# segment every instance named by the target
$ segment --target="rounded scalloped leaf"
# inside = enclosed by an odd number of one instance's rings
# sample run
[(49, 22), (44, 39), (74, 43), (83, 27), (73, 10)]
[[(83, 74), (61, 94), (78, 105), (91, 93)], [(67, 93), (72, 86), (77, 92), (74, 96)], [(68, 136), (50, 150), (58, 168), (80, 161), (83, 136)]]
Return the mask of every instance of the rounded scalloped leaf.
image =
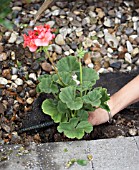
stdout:
[(57, 93), (58, 92), (58, 88), (57, 85), (53, 84), (52, 82), (53, 82), (51, 77), (46, 77), (48, 78), (42, 78), (40, 83), (38, 84), (38, 88), (40, 92), (49, 93)]
[(87, 121), (88, 119), (88, 112), (84, 110), (80, 110), (77, 112), (77, 116), (78, 116), (80, 121)]
[(80, 110), (78, 109), (82, 108), (83, 104), (82, 98), (78, 97), (76, 99), (76, 87), (70, 86), (68, 87), (66, 87), (62, 89), (59, 95), (60, 100), (64, 103), (66, 103), (68, 108), (71, 110)]
[(78, 125), (79, 119), (77, 118), (71, 118), (69, 122), (60, 123), (57, 129), (60, 133), (64, 132), (64, 133), (68, 138), (72, 138), (72, 139), (74, 138), (81, 139), (84, 135), (85, 132), (90, 133), (93, 129), (92, 125), (87, 121), (81, 121)]
[(78, 97), (72, 101), (66, 102), (68, 108), (70, 108), (70, 110), (78, 110), (82, 108), (83, 104), (82, 98)]
[(53, 119), (55, 123), (59, 123), (61, 121), (63, 114), (58, 112), (57, 107), (57, 103), (56, 103), (52, 100), (51, 99), (47, 99), (43, 101), (42, 106), (42, 110), (45, 114), (50, 115), (52, 119)]
[(79, 72), (80, 69), (79, 62), (77, 62), (76, 57), (72, 56), (68, 56), (68, 57), (63, 58), (60, 60), (59, 60), (57, 64), (58, 72)]
[(62, 133), (63, 131), (66, 137), (67, 136), (69, 138), (73, 138), (71, 139), (75, 138), (80, 139), (84, 136), (84, 131), (79, 129), (76, 129), (76, 127), (78, 123), (79, 119), (78, 121), (78, 118), (71, 118), (69, 122), (60, 123), (58, 127), (57, 128), (58, 132)]
[(94, 90), (90, 92), (86, 95), (83, 97), (83, 101), (88, 104), (91, 104), (93, 106), (100, 106), (101, 102), (101, 98), (102, 96), (100, 90), (94, 89)]
[[(97, 82), (95, 81), (99, 79), (99, 77), (96, 71), (93, 69), (85, 67), (83, 67), (82, 72), (82, 81), (86, 81), (94, 83), (92, 85), (92, 86)], [(80, 77), (79, 73), (77, 73), (78, 77), (78, 81), (80, 78)]]
[(91, 124), (87, 121), (82, 121), (77, 125), (76, 129), (80, 129), (81, 131), (81, 129), (85, 131), (83, 132), (90, 133), (93, 129), (93, 128)]

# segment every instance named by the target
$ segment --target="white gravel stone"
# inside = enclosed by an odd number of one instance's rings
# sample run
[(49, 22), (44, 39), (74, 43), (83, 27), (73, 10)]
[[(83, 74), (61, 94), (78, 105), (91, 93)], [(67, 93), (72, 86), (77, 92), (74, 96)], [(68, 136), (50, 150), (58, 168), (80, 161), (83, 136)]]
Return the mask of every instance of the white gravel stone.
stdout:
[(16, 11), (21, 11), (22, 9), (22, 7), (15, 6), (11, 8), (13, 9), (11, 10)]
[(18, 34), (17, 32), (12, 32), (12, 33), (9, 40), (7, 41), (10, 43), (14, 43), (16, 41)]
[(15, 52), (13, 51), (11, 51), (11, 59), (14, 60), (15, 60)]
[(11, 35), (11, 32), (5, 32), (5, 36), (8, 37)]
[(52, 15), (54, 16), (58, 16), (60, 14), (60, 10), (59, 9), (55, 9), (57, 10), (52, 11)]
[(65, 51), (64, 53), (67, 57), (68, 55), (69, 57), (70, 53), (69, 51)]
[(130, 41), (126, 41), (127, 51), (130, 53), (132, 53), (133, 49), (132, 44), (131, 45)]
[(19, 85), (23, 85), (23, 80), (19, 78), (18, 77), (15, 81), (15, 82), (19, 87)]
[(85, 39), (82, 44), (83, 44), (84, 47), (87, 48), (92, 46), (93, 44), (92, 40), (91, 39), (87, 37), (86, 39), (85, 37)]
[(89, 63), (91, 64), (88, 64), (89, 69), (90, 68), (94, 68), (94, 64), (93, 63)]
[(104, 25), (107, 27), (111, 27), (112, 26), (112, 22), (109, 18), (105, 17), (104, 20)]
[(118, 51), (120, 52), (124, 51), (124, 47), (123, 46), (119, 46)]
[(65, 42), (64, 37), (60, 34), (58, 34), (55, 39), (56, 44), (61, 45), (65, 45)]
[(104, 68), (100, 68), (98, 71), (98, 73), (104, 73), (105, 71), (105, 69)]
[(139, 17), (138, 16), (134, 16), (133, 18), (132, 16), (132, 21), (135, 22), (139, 20)]
[(8, 80), (2, 77), (0, 77), (0, 84), (5, 85), (8, 83)]
[(25, 101), (29, 104), (32, 104), (34, 100), (34, 99), (30, 97), (31, 98), (29, 98)]
[(19, 77), (16, 75), (12, 75), (11, 78), (11, 80), (15, 80)]
[(31, 80), (27, 80), (26, 83), (27, 84), (30, 86), (34, 84)]
[(0, 56), (0, 61), (4, 61), (7, 60), (7, 54), (5, 53), (1, 53)]
[(126, 61), (131, 64), (132, 62), (131, 55), (129, 53), (125, 53), (125, 61)]
[(138, 37), (138, 35), (130, 35), (129, 38), (134, 40), (134, 39)]
[(134, 30), (137, 30), (138, 28), (138, 22), (134, 22), (133, 25)]
[(112, 48), (108, 48), (107, 50), (109, 53), (113, 53), (113, 49)]
[(98, 37), (100, 38), (104, 37), (104, 35), (102, 31), (99, 31), (97, 34)]
[(91, 11), (89, 11), (89, 16), (93, 18), (96, 17), (96, 13)]
[(127, 71), (131, 71), (132, 69), (131, 65), (130, 67), (129, 65), (127, 68)]
[(73, 54), (74, 52), (71, 48), (69, 51), (70, 54)]
[(55, 24), (55, 21), (48, 21), (46, 24), (50, 25), (51, 29)]
[(114, 20), (115, 24), (119, 24), (121, 22), (120, 19), (116, 18), (115, 17), (115, 22)]
[(133, 49), (132, 54), (133, 57), (137, 55), (138, 53), (139, 55), (139, 48), (137, 47)]
[(118, 44), (119, 46), (119, 42), (117, 38), (118, 37), (116, 37), (113, 35), (107, 32), (109, 31), (106, 29), (104, 31), (105, 36), (105, 40), (109, 45), (110, 47), (117, 48)]
[(29, 76), (29, 78), (34, 80), (35, 82), (37, 79), (36, 74), (34, 73), (30, 73)]

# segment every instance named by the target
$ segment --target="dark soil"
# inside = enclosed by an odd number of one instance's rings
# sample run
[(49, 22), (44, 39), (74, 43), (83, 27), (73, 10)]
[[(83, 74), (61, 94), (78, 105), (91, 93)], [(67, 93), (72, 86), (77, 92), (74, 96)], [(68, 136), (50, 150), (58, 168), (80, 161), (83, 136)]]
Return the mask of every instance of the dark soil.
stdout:
[[(139, 135), (139, 110), (133, 109), (125, 109), (119, 113), (113, 118), (113, 122), (112, 124), (106, 123), (105, 124), (94, 127), (94, 129), (91, 134), (86, 134), (83, 138), (82, 140), (92, 140), (110, 138), (114, 138), (124, 136), (124, 137), (135, 136)], [(27, 140), (34, 140), (35, 137), (37, 143), (38, 142), (55, 142), (66, 141), (70, 141), (71, 139), (66, 138), (64, 135), (57, 132), (57, 126), (56, 124), (48, 127), (39, 128), (35, 128), (34, 126), (34, 130), (28, 130), (27, 132), (23, 132), (21, 135), (21, 136), (25, 143), (26, 141)]]

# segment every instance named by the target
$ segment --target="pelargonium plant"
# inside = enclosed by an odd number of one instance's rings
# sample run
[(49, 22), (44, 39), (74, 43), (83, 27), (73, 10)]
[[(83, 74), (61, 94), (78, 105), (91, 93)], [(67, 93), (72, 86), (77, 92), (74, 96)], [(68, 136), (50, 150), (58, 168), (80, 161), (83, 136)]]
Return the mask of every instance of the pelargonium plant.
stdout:
[(77, 50), (77, 56), (68, 56), (64, 57), (57, 62), (57, 64), (54, 64), (52, 59), (48, 51), (49, 46), (51, 41), (55, 38), (53, 31), (48, 24), (43, 26), (41, 25), (35, 27), (34, 30), (28, 32), (28, 35), (24, 34), (24, 47), (28, 47), (31, 52), (40, 51), (38, 52), (44, 51), (49, 59), (55, 71), (53, 74), (48, 74), (42, 75), (38, 78), (39, 82), (37, 86), (37, 92), (51, 94), (53, 97), (50, 99), (46, 98), (42, 104), (42, 108), (43, 112), (51, 117), (55, 123), (60, 123), (57, 127), (58, 132), (62, 133), (69, 138), (74, 138), (81, 139), (85, 133), (89, 133), (93, 130), (93, 126), (88, 122), (88, 112), (93, 111), (99, 107), (103, 108), (109, 111), (109, 108), (107, 104), (109, 97), (106, 89), (101, 87), (97, 87), (93, 88), (99, 78), (97, 72), (91, 68), (86, 67), (82, 65), (82, 59), (86, 52), (81, 48)]

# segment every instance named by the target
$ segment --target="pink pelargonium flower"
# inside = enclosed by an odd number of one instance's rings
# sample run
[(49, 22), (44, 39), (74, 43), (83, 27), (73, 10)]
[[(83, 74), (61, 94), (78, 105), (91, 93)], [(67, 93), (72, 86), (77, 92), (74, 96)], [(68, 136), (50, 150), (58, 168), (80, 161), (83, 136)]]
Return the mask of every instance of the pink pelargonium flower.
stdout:
[(49, 25), (45, 24), (44, 26), (40, 25), (41, 26), (36, 26), (33, 31), (29, 31), (28, 35), (25, 34), (23, 35), (24, 39), (24, 47), (26, 47), (26, 46), (30, 48), (28, 49), (32, 52), (36, 51), (38, 47), (44, 46), (48, 46), (50, 42), (54, 37), (55, 39), (55, 35), (50, 32), (53, 30), (51, 30)]
[(38, 32), (39, 33), (43, 31), (45, 32), (50, 31), (51, 31), (50, 26), (50, 25), (45, 24), (44, 26), (40, 25), (35, 27), (34, 30)]
[(36, 39), (36, 36), (34, 31), (29, 31), (28, 35), (24, 34), (23, 36), (24, 40), (24, 45), (23, 43), (24, 48), (27, 47), (28, 47), (31, 52), (35, 52), (37, 49), (38, 48), (37, 45), (36, 45), (34, 40)]
[(50, 42), (55, 36), (55, 35), (50, 32), (41, 32), (35, 40), (35, 44), (38, 46), (48, 46)]
[(44, 26), (40, 25), (41, 26), (37, 26), (33, 29), (37, 32), (35, 33), (39, 36), (35, 39), (35, 44), (38, 46), (48, 46), (50, 41), (54, 38), (55, 38), (55, 35), (51, 33), (51, 30), (49, 25), (45, 24)]

